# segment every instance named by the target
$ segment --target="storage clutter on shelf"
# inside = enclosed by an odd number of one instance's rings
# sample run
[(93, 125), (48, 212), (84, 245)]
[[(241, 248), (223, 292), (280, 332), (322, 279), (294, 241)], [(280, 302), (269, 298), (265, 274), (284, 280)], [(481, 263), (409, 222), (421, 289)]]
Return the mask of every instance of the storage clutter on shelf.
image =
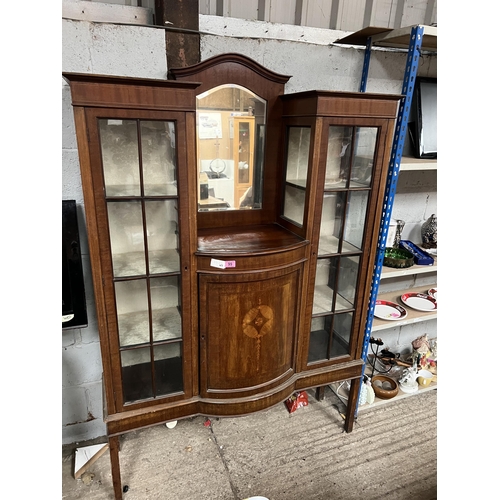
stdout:
[(429, 388), (432, 382), (437, 382), (437, 339), (429, 339), (427, 333), (413, 340), (411, 354), (404, 356), (399, 353), (394, 353), (385, 348), (380, 348), (385, 345), (382, 339), (371, 337), (370, 342), (372, 353), (367, 358), (371, 373), (370, 383), (374, 390), (376, 396), (380, 399), (391, 399), (398, 395), (399, 391), (410, 394), (418, 391), (419, 388)]

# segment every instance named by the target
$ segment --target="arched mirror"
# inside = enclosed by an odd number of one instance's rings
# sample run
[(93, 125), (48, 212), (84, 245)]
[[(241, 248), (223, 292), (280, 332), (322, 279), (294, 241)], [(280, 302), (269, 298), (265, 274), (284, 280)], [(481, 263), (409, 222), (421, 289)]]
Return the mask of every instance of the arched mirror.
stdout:
[(234, 84), (226, 84), (211, 89), (197, 96), (196, 109), (198, 186), (198, 211), (245, 210), (262, 209), (262, 202), (263, 159), (266, 118), (266, 101), (244, 87)]

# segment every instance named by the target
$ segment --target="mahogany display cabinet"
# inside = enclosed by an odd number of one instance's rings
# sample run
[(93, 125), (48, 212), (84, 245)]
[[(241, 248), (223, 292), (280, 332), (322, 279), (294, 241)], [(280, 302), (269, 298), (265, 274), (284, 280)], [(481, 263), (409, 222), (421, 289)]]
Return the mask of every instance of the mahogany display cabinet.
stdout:
[(284, 95), (287, 75), (280, 75), (239, 54), (222, 54), (190, 67), (171, 70), (168, 81), (69, 73), (62, 74), (71, 87), (102, 355), (105, 414), (110, 450), (115, 498), (122, 496), (119, 462), (119, 436), (133, 430), (196, 415), (219, 416), (245, 415), (282, 402), (296, 391), (322, 387), (339, 380), (351, 380), (345, 430), (352, 431), (363, 363), (362, 343), (391, 143), (400, 96), (394, 95), (322, 91), (310, 91)]

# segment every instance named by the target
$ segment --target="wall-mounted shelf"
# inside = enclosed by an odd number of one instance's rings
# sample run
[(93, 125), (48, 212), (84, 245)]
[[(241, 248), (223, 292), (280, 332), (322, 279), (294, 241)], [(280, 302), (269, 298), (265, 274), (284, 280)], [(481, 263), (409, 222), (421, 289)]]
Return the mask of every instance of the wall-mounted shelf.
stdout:
[[(390, 223), (399, 175), (399, 171), (437, 171), (437, 160), (411, 158), (403, 156), (403, 148), (407, 134), (407, 128), (413, 94), (413, 83), (417, 76), (418, 60), (424, 50), (437, 53), (437, 27), (416, 25), (397, 29), (374, 27), (368, 27), (337, 40), (337, 44), (365, 46), (365, 53), (360, 88), (361, 93), (366, 91), (371, 52), (373, 48), (385, 49), (390, 48), (407, 50), (407, 57), (401, 94), (405, 97), (401, 102), (398, 117), (398, 127), (394, 137), (385, 194), (386, 203), (381, 217), (377, 255), (370, 294), (369, 316), (366, 324), (363, 351), (363, 360), (367, 359), (370, 339), (373, 333), (404, 325), (437, 319), (437, 312), (421, 312), (408, 309), (408, 314), (403, 321), (385, 321), (374, 318), (375, 303), (377, 299), (398, 302), (403, 290), (379, 294), (379, 284), (383, 279), (409, 276), (437, 271), (437, 266), (415, 266), (402, 270), (386, 269), (383, 264), (388, 228)], [(429, 286), (410, 289), (414, 292), (427, 292)]]
[(400, 167), (400, 171), (412, 171), (433, 170), (437, 170), (437, 159), (421, 159), (410, 157), (404, 156), (401, 160)]
[[(371, 38), (372, 47), (401, 48), (408, 49), (411, 39), (413, 26), (409, 26), (397, 29), (393, 29), (380, 27), (366, 27), (345, 37), (338, 39), (335, 43), (347, 45), (355, 45), (366, 46), (369, 39)], [(423, 36), (421, 49), (425, 51), (437, 52), (437, 27), (422, 25), (423, 31)]]
[[(439, 387), (437, 381), (432, 381), (428, 387), (418, 387), (418, 391), (414, 393), (406, 393), (400, 390), (396, 396), (390, 399), (381, 399), (376, 396), (374, 402), (370, 404), (366, 403), (358, 407), (358, 412), (365, 411), (390, 403), (426, 392), (431, 390), (435, 390)], [(347, 388), (340, 382), (336, 382), (329, 385), (330, 389), (338, 396), (340, 400), (345, 401), (348, 394)], [(390, 377), (397, 381), (397, 377)]]
[(433, 266), (427, 265), (414, 265), (408, 268), (404, 268), (400, 269), (383, 266), (382, 268), (381, 279), (392, 278), (406, 276), (410, 276), (418, 274), (422, 274), (434, 272), (437, 272), (437, 259), (435, 258)]
[[(418, 311), (406, 306), (404, 306), (408, 313), (406, 317), (399, 321), (390, 321), (374, 318), (371, 331), (376, 332), (419, 322), (427, 321), (437, 318), (437, 311), (425, 312)], [(406, 290), (395, 291), (379, 294), (376, 299), (380, 300), (389, 301), (395, 303), (401, 304), (400, 298), (402, 294), (410, 292), (415, 293), (425, 293), (429, 290), (430, 286), (425, 286), (423, 287), (418, 287)]]

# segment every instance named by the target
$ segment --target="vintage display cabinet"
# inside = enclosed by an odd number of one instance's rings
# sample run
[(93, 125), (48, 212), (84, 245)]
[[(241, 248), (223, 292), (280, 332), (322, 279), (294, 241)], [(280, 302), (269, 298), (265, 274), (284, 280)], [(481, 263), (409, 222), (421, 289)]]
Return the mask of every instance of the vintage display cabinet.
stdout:
[(71, 88), (80, 161), (90, 253), (102, 351), (105, 411), (116, 499), (122, 496), (119, 462), (119, 436), (129, 431), (194, 415), (223, 416), (244, 415), (280, 403), (298, 390), (323, 387), (338, 380), (352, 381), (344, 429), (352, 430), (363, 364), (361, 353), (384, 185), (400, 96), (342, 92), (313, 91), (284, 95), (284, 86), (290, 77), (278, 74), (239, 54), (224, 54), (190, 67), (171, 70), (169, 81), (63, 73)]

